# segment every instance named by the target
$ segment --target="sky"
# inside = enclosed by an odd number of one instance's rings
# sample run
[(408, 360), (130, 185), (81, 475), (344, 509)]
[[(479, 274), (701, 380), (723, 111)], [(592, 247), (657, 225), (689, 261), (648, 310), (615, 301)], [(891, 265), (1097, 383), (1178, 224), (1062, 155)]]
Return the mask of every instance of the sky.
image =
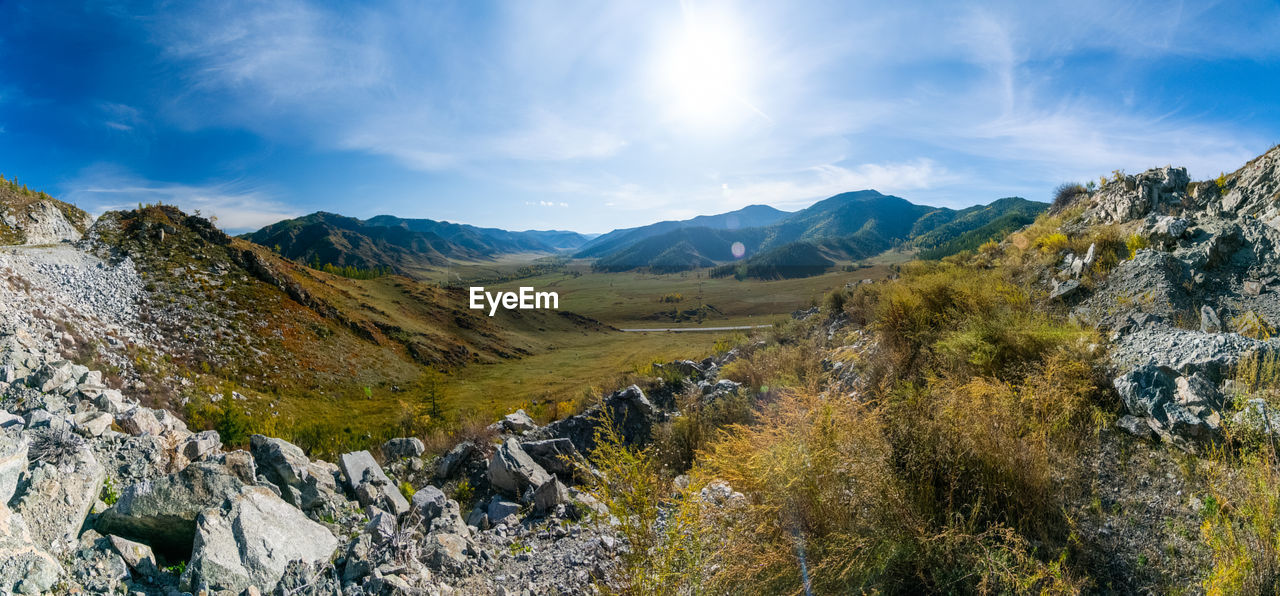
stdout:
[(959, 208), (1011, 195), (1046, 201), (1059, 183), (1167, 165), (1186, 166), (1194, 179), (1214, 178), (1280, 142), (1280, 4), (1272, 2), (897, 2), (542, 1), (363, 1), (77, 2), (6, 0), (0, 3), (0, 172), (95, 213), (159, 201), (217, 217), (220, 226), (237, 233), (319, 209), (364, 218), (384, 213), (514, 229), (567, 229), (590, 233), (765, 204), (792, 211), (839, 192), (871, 188), (924, 204)]

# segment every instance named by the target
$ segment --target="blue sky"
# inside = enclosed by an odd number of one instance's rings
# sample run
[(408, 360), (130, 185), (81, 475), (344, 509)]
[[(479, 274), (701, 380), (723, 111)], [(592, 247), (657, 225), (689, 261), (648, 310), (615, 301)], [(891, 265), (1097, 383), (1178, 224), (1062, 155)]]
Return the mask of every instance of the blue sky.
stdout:
[(596, 232), (764, 203), (791, 210), (842, 191), (872, 188), (927, 204), (960, 207), (1013, 195), (1045, 201), (1056, 183), (1169, 164), (1185, 165), (1197, 179), (1233, 170), (1280, 141), (1280, 8), (1274, 2), (991, 2), (976, 6), (950, 2), (546, 2), (307, 2), (29, 2), (0, 2), (0, 171), (94, 211), (161, 201), (218, 216), (222, 226), (237, 232), (319, 209), (362, 217), (385, 213), (516, 229), (551, 228)]

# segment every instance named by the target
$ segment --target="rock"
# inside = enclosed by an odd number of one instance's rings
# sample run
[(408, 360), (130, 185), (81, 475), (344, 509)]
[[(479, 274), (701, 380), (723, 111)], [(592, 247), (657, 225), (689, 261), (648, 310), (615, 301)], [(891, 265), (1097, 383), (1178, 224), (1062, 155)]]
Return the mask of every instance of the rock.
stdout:
[(1144, 418), (1139, 418), (1132, 415), (1126, 415), (1121, 417), (1117, 421), (1117, 427), (1134, 436), (1141, 439), (1150, 440), (1157, 438), (1157, 435)]
[(548, 472), (567, 479), (572, 477), (578, 466), (585, 464), (585, 460), (580, 455), (570, 440), (566, 438), (558, 438), (539, 441), (526, 442), (521, 445), (522, 449), (529, 455), (532, 460)]
[(197, 462), (172, 475), (127, 486), (122, 491), (118, 501), (98, 518), (95, 528), (104, 534), (113, 534), (148, 544), (164, 553), (187, 552), (196, 533), (196, 520), (205, 509), (220, 507), (246, 490), (245, 484), (221, 465), (211, 462)]
[(125, 412), (129, 407), (121, 393), (115, 390), (108, 389), (101, 392), (99, 396), (92, 398), (94, 405), (100, 410), (115, 415)]
[(197, 520), (191, 559), (183, 578), (183, 584), (190, 586), (207, 586), (212, 590), (242, 591), (252, 585), (268, 591), (274, 589), (290, 562), (300, 560), (313, 565), (326, 563), (338, 547), (338, 541), (325, 527), (310, 520), (301, 511), (280, 499), (264, 487), (248, 487), (224, 506), (204, 511)]
[(414, 495), (412, 501), (413, 510), (419, 513), (424, 523), (428, 523), (440, 515), (444, 510), (448, 500), (444, 493), (438, 488), (434, 486), (428, 485), (418, 490)]
[(219, 434), (216, 430), (207, 430), (190, 436), (180, 445), (179, 452), (190, 461), (199, 461), (208, 455), (216, 453), (221, 450), (222, 445)]
[(0, 593), (28, 594), (33, 595), (49, 593), (65, 571), (56, 559), (35, 543), (22, 517), (0, 502)]
[(494, 497), (489, 503), (486, 513), (489, 520), (498, 521), (505, 519), (511, 515), (517, 515), (522, 507), (519, 504), (499, 497)]
[(125, 562), (110, 544), (109, 540), (90, 530), (81, 538), (81, 546), (73, 555), (74, 565), (70, 567), (72, 580), (87, 592), (101, 594), (115, 593), (125, 581), (129, 580), (129, 571)]
[(74, 385), (76, 379), (77, 365), (66, 360), (56, 362), (43, 365), (30, 380), (31, 384), (42, 393), (61, 393), (63, 388), (69, 385)]
[(1221, 321), (1213, 308), (1207, 305), (1201, 306), (1200, 317), (1200, 331), (1207, 333), (1218, 333), (1222, 331), (1222, 325)]
[(1243, 294), (1247, 296), (1259, 296), (1263, 291), (1264, 287), (1261, 282), (1252, 280), (1244, 282), (1242, 289)]
[(40, 450), (45, 442), (57, 443), (66, 453), (56, 465), (48, 464), (32, 465), (25, 489), (12, 509), (23, 517), (37, 544), (55, 554), (67, 552), (74, 546), (84, 521), (100, 495), (106, 474), (87, 444), (75, 434), (67, 433), (59, 436), (47, 435), (32, 441), (32, 452)]
[(382, 453), (385, 461), (391, 462), (409, 458), (421, 456), (425, 451), (425, 447), (422, 441), (417, 438), (395, 438), (387, 441), (381, 447)]
[(501, 422), (501, 426), (508, 432), (521, 433), (528, 431), (535, 430), (537, 427), (533, 420), (523, 409), (519, 409), (515, 413), (507, 414)]
[(427, 559), (430, 565), (437, 569), (457, 569), (466, 565), (468, 561), (467, 554), (469, 547), (468, 541), (464, 537), (454, 534), (443, 533), (441, 534), (434, 534), (428, 537), (426, 549)]
[(1213, 386), (1199, 376), (1184, 378), (1170, 368), (1149, 364), (1137, 368), (1115, 379), (1114, 385), (1130, 414), (1142, 418), (1148, 418), (1152, 428), (1163, 437), (1176, 443), (1186, 440), (1208, 440), (1214, 438), (1219, 429), (1219, 418), (1214, 406), (1221, 398), (1209, 389)]
[(127, 433), (134, 436), (145, 435), (159, 436), (165, 431), (165, 427), (159, 421), (152, 410), (138, 406), (126, 412), (116, 415), (116, 423)]
[(360, 501), (362, 506), (379, 505), (398, 516), (410, 511), (409, 502), (386, 475), (368, 451), (360, 451), (342, 455), (339, 460), (339, 467), (343, 474), (348, 487), (359, 497), (364, 494)]
[(257, 467), (272, 484), (279, 488), (284, 499), (298, 507), (308, 511), (319, 507), (337, 498), (337, 487), (334, 477), (335, 467), (325, 462), (311, 462), (300, 448), (283, 440), (255, 434), (251, 439), (251, 448)]
[(580, 454), (590, 453), (595, 444), (595, 435), (604, 411), (617, 427), (626, 445), (639, 445), (647, 443), (651, 438), (654, 427), (665, 420), (665, 415), (650, 402), (638, 386), (632, 385), (606, 397), (601, 404), (593, 406), (582, 413), (552, 423), (539, 430), (534, 438), (546, 439), (555, 438), (568, 438)]
[(1063, 301), (1069, 300), (1084, 288), (1079, 281), (1075, 279), (1071, 279), (1057, 284), (1049, 297), (1050, 300)]
[(73, 426), (82, 434), (88, 437), (97, 437), (101, 436), (109, 429), (114, 420), (111, 415), (103, 412), (95, 411), (77, 413), (73, 418)]
[(540, 513), (547, 513), (555, 510), (557, 506), (565, 504), (569, 502), (569, 496), (567, 488), (557, 479), (554, 478), (534, 490), (532, 498), (535, 510)]
[(454, 446), (450, 451), (440, 458), (437, 464), (436, 475), (438, 479), (447, 479), (452, 477), (463, 463), (475, 452), (475, 445), (469, 441), (465, 441)]
[(26, 424), (24, 418), (15, 414), (12, 414), (4, 410), (0, 410), (0, 430), (6, 430), (10, 429), (21, 430)]
[(7, 504), (13, 496), (19, 483), (21, 476), (27, 471), (28, 463), (29, 440), (25, 436), (13, 430), (0, 429), (0, 505)]
[(398, 524), (395, 516), (387, 512), (374, 508), (370, 508), (375, 511), (370, 517), (369, 521), (364, 528), (364, 532), (370, 536), (374, 544), (382, 544), (394, 537), (398, 530)]
[(552, 478), (542, 467), (538, 465), (525, 453), (516, 439), (510, 438), (498, 448), (490, 461), (488, 472), (489, 481), (495, 488), (510, 495), (521, 495), (527, 488), (535, 488)]
[(132, 569), (142, 577), (149, 578), (158, 576), (160, 572), (152, 550), (149, 546), (117, 536), (113, 535), (107, 537), (115, 551), (120, 555), (128, 567)]

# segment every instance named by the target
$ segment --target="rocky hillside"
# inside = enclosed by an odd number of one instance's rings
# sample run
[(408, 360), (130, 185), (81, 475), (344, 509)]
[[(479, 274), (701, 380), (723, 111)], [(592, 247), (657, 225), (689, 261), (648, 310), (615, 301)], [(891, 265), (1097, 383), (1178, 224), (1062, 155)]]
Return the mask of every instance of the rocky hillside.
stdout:
[(34, 191), (14, 181), (0, 177), (0, 245), (39, 245), (78, 240), (94, 221), (88, 214), (76, 207), (56, 199), (42, 192)]

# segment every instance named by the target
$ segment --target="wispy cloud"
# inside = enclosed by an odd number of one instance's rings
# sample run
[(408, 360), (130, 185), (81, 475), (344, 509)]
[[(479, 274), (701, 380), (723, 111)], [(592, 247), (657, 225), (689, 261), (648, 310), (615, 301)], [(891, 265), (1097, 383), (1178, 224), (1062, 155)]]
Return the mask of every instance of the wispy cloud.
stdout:
[(190, 213), (197, 211), (206, 216), (216, 217), (219, 226), (233, 233), (255, 230), (271, 223), (300, 215), (298, 210), (277, 200), (272, 193), (242, 181), (224, 182), (199, 185), (150, 180), (108, 165), (98, 165), (86, 169), (81, 175), (64, 185), (66, 198), (98, 216), (107, 211), (133, 209), (139, 204), (163, 203), (176, 206)]

